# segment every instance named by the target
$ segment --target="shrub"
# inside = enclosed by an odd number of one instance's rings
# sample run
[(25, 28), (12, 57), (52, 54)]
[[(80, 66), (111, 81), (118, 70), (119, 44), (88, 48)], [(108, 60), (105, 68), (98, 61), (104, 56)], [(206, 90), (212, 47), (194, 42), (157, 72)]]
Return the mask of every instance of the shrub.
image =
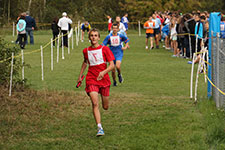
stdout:
[[(20, 49), (16, 46), (12, 46), (8, 43), (4, 41), (4, 39), (0, 37), (0, 85), (7, 86), (9, 85), (11, 69), (11, 59), (12, 53), (13, 51), (14, 55), (15, 56), (20, 54)], [(13, 87), (16, 87), (17, 85), (21, 85), (25, 83), (26, 81), (25, 79), (24, 82), (20, 76), (20, 73), (19, 73), (22, 67), (21, 59), (20, 58), (22, 57), (14, 57), (14, 61), (13, 74)]]

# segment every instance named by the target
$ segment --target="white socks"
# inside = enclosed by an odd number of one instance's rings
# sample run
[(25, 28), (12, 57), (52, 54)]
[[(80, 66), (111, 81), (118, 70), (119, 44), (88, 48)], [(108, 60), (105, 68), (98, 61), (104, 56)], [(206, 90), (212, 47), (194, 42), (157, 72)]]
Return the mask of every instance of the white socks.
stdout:
[(101, 123), (100, 123), (97, 125), (99, 129), (103, 129)]

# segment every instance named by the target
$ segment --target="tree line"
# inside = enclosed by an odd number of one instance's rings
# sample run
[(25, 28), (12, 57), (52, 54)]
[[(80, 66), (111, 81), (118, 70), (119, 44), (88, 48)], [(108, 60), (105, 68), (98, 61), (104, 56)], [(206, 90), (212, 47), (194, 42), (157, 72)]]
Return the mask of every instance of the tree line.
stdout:
[(90, 0), (0, 0), (0, 26), (2, 26), (13, 21), (15, 21), (21, 12), (30, 11), (31, 16), (35, 18), (37, 22), (50, 22), (56, 17), (61, 17), (62, 12), (66, 11), (69, 16), (74, 20), (87, 20), (93, 22), (98, 22), (107, 21), (106, 16), (110, 14), (113, 18), (119, 15), (121, 16), (128, 12), (130, 21), (136, 21), (141, 19), (139, 18), (146, 18), (151, 15), (155, 11), (163, 11), (168, 10), (175, 11), (179, 11), (184, 13), (191, 12), (194, 10), (206, 11), (210, 12), (215, 11), (219, 12), (224, 11), (225, 5), (224, 0), (198, 0), (200, 1), (192, 0), (94, 0), (96, 1)]

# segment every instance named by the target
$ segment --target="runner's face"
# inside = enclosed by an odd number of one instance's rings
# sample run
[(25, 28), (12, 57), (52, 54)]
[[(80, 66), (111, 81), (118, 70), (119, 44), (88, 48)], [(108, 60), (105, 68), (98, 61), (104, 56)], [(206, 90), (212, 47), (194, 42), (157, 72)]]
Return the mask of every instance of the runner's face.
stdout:
[(90, 38), (92, 45), (98, 44), (99, 39), (100, 41), (99, 34), (99, 33), (95, 31), (92, 31), (90, 34)]
[(153, 19), (156, 19), (156, 15), (154, 13), (152, 16)]
[(114, 34), (118, 32), (118, 27), (117, 26), (113, 26), (112, 29)]
[(116, 17), (116, 22), (120, 22), (120, 17)]

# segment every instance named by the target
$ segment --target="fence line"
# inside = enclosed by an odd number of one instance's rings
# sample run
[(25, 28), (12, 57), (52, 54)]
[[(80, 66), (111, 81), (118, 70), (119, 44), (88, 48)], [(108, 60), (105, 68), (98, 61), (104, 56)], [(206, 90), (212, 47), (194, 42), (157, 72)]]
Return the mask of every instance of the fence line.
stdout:
[[(25, 55), (35, 53), (41, 51), (41, 62), (42, 76), (42, 80), (44, 80), (44, 70), (43, 53), (43, 49), (45, 49), (48, 45), (52, 44), (52, 42), (57, 40), (58, 41), (57, 48), (57, 62), (59, 61), (58, 56), (59, 58), (59, 38), (62, 38), (62, 59), (64, 59), (63, 38), (63, 33), (62, 35), (58, 35), (58, 37), (53, 40), (52, 40), (49, 42), (44, 46), (42, 47), (41, 45), (40, 49), (34, 50), (33, 51), (24, 53), (21, 50), (21, 54), (14, 56), (14, 54), (11, 55), (13, 56), (6, 59), (0, 61), (0, 63), (2, 63), (12, 58), (12, 65), (11, 70), (13, 67), (13, 59), (18, 57), (22, 56), (22, 60), (24, 56)], [(216, 88), (221, 94), (225, 95), (225, 92), (224, 92), (217, 87), (208, 77), (205, 72), (205, 69), (204, 72), (205, 76), (212, 86)], [(76, 37), (76, 43), (78, 47), (78, 45), (80, 32), (79, 34), (79, 26), (74, 28), (76, 29), (74, 30)], [(193, 34), (186, 33), (184, 34), (178, 34), (178, 36), (183, 35), (188, 35), (189, 37), (192, 36), (196, 36)], [(205, 52), (197, 52), (193, 54), (195, 55), (196, 54), (202, 54)], [(193, 84), (191, 82), (191, 98), (193, 97), (192, 94), (192, 86)], [(212, 65), (207, 61), (203, 60), (202, 62), (207, 62), (207, 64)], [(51, 63), (53, 60), (53, 54), (51, 54), (51, 59), (52, 57)], [(53, 62), (51, 65), (52, 71), (53, 69)], [(11, 95), (11, 88), (10, 89), (10, 97)], [(80, 23), (81, 22), (78, 22), (78, 26)], [(67, 33), (64, 36), (69, 34)], [(197, 44), (197, 40), (196, 41), (196, 46)], [(10, 82), (10, 87), (11, 87), (11, 83)], [(73, 36), (72, 34), (72, 38), (73, 40)], [(69, 53), (70, 53), (69, 49), (68, 52)], [(194, 76), (192, 75), (191, 75), (192, 77)], [(194, 56), (193, 58), (194, 61)], [(193, 66), (192, 69), (193, 71)], [(197, 39), (197, 35), (196, 38)], [(69, 38), (68, 40), (70, 40)], [(11, 82), (13, 81), (9, 81)], [(140, 33), (139, 34), (140, 36)], [(23, 61), (22, 62), (23, 64)], [(193, 83), (193, 80), (192, 81)]]
[[(198, 67), (197, 72), (196, 78), (195, 91), (195, 103), (197, 100), (197, 90), (199, 74), (202, 70), (203, 71), (205, 79), (205, 80), (207, 79), (212, 86), (221, 94), (224, 96), (225, 96), (225, 92), (223, 91), (219, 88), (220, 86), (220, 82), (218, 82), (218, 78), (216, 84), (212, 83), (214, 82), (210, 80), (206, 72), (207, 72), (206, 66), (205, 63), (212, 65), (207, 61), (205, 60), (205, 55), (207, 55), (207, 59), (208, 61), (208, 50), (203, 50), (202, 52), (198, 52), (201, 56)], [(196, 57), (197, 53), (195, 55), (195, 52), (193, 58), (192, 62), (191, 79), (190, 96), (190, 98), (193, 98), (192, 94), (193, 84), (193, 74), (194, 66), (193, 68), (194, 64), (194, 57)], [(220, 102), (218, 102), (217, 107), (221, 106)], [(218, 66), (216, 70), (219, 71)], [(217, 61), (219, 60), (217, 57)], [(218, 94), (217, 95), (218, 97)]]
[[(40, 49), (39, 49), (24, 53), (23, 49), (21, 49), (21, 53), (15, 56), (14, 57), (14, 53), (12, 53), (12, 56), (6, 59), (1, 60), (0, 63), (2, 63), (6, 61), (11, 59), (11, 66), (10, 83), (9, 92), (9, 96), (11, 96), (12, 90), (13, 73), (13, 68), (14, 58), (16, 58), (21, 56), (22, 62), (22, 78), (24, 83), (24, 55), (26, 54), (30, 54), (35, 53), (40, 51), (41, 53), (41, 73), (42, 81), (44, 81), (44, 61), (43, 57), (44, 57), (43, 53), (43, 49), (44, 49), (51, 44), (51, 69), (53, 72), (53, 57), (54, 59), (53, 50), (53, 41), (55, 42), (57, 39), (57, 61), (58, 63), (59, 53), (59, 40), (62, 36), (62, 44), (63, 44), (63, 33), (61, 37), (59, 34), (58, 37), (53, 40), (51, 37), (50, 43), (49, 41), (45, 46), (42, 46), (41, 44)], [(70, 38), (68, 38), (68, 46), (69, 46), (71, 46), (69, 44)], [(69, 47), (68, 48), (68, 54), (70, 54), (70, 51)], [(74, 29), (72, 32), (72, 41), (73, 39), (73, 33)], [(67, 36), (69, 32), (64, 35), (64, 36), (66, 35)], [(62, 49), (63, 49), (63, 45), (62, 45)], [(77, 37), (75, 38), (80, 38), (78, 37)], [(78, 47), (78, 42), (77, 45)], [(72, 45), (73, 47), (73, 44)]]

